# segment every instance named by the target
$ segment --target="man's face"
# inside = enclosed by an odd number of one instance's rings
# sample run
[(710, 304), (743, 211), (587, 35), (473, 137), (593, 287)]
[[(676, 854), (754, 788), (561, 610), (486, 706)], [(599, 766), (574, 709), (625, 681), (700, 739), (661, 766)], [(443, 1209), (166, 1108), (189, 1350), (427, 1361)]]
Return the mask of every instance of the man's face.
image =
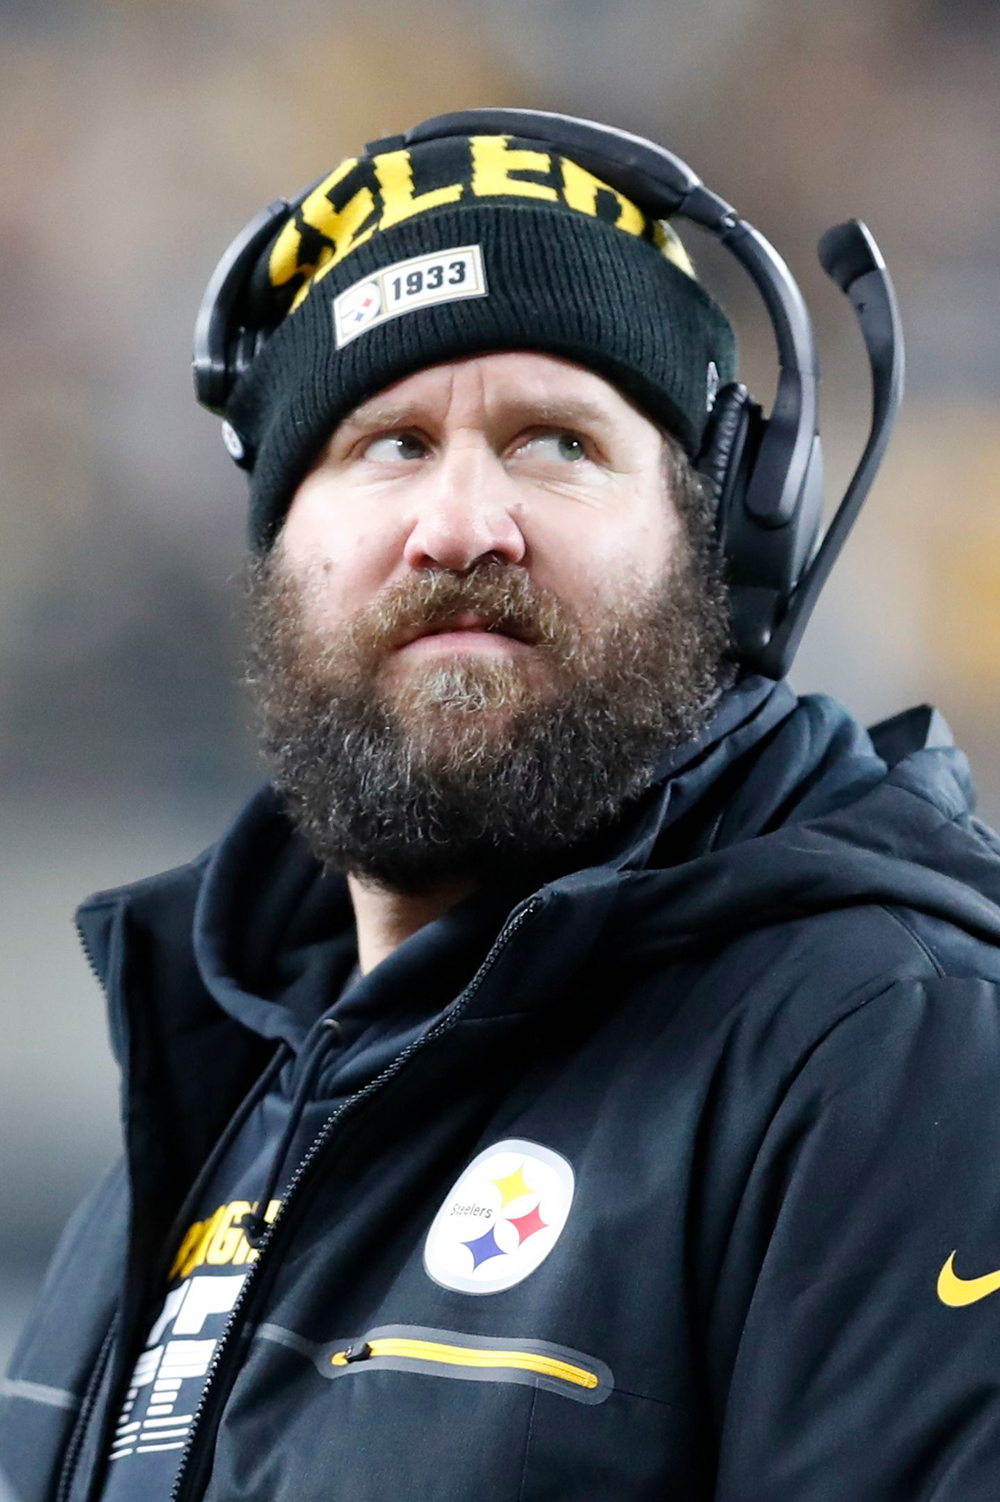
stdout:
[(261, 703), (276, 782), (320, 859), (404, 891), (445, 879), (487, 879), (568, 848), (595, 833), (648, 784), (659, 752), (699, 727), (715, 694), (726, 627), (721, 585), (689, 516), (683, 522), (667, 477), (673, 467), (661, 431), (599, 375), (552, 356), (521, 352), (485, 355), (426, 369), (381, 392), (345, 418), (295, 495), (272, 556), (251, 575), (251, 680)]
[[(663, 441), (660, 431), (600, 376), (551, 356), (520, 352), (488, 355), (421, 371), (378, 394), (341, 423), (322, 457), (293, 500), (282, 534), (282, 553), (295, 574), (322, 566), (329, 588), (311, 604), (312, 622), (326, 631), (339, 631), (383, 593), (410, 587), (427, 572), (465, 573), (488, 557), (526, 574), (537, 588), (552, 591), (581, 624), (602, 618), (627, 581), (642, 589), (660, 576), (681, 529), (674, 505), (664, 494)], [(428, 636), (388, 654), (382, 669), (388, 680), (401, 682), (445, 657), (521, 663), (525, 672), (539, 674), (538, 655), (504, 635), (468, 629), (457, 635)]]

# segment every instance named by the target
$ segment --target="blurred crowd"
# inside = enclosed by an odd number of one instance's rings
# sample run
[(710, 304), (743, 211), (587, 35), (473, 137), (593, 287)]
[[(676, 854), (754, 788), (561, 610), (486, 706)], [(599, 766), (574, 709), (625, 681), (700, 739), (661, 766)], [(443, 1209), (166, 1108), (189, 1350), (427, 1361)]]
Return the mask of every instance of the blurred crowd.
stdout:
[[(652, 136), (675, 151), (777, 244), (799, 278), (815, 317), (824, 372), (823, 419), (832, 502), (848, 479), (867, 430), (869, 394), (863, 350), (848, 306), (819, 270), (814, 245), (826, 225), (856, 215), (872, 226), (894, 274), (909, 347), (908, 394), (898, 433), (868, 507), (828, 588), (792, 677), (799, 690), (832, 692), (868, 721), (928, 698), (942, 709), (973, 762), (984, 817), (1000, 823), (1000, 276), (997, 268), (1000, 8), (981, 0), (547, 0), (284, 0), (7, 0), (0, 17), (0, 496), (0, 772), (3, 790), (0, 934), (4, 1047), (0, 1053), (0, 1170), (7, 1213), (0, 1222), (0, 1363), (62, 1220), (115, 1150), (119, 1129), (100, 998), (75, 945), (70, 913), (83, 894), (186, 859), (214, 838), (259, 775), (237, 675), (244, 482), (223, 451), (217, 422), (194, 406), (189, 369), (193, 317), (216, 258), (257, 208), (302, 186), (367, 141), (448, 109), (498, 103), (587, 114)], [(742, 273), (694, 235), (688, 240), (703, 273), (737, 320), (751, 386), (765, 397), (774, 378), (767, 326)]]

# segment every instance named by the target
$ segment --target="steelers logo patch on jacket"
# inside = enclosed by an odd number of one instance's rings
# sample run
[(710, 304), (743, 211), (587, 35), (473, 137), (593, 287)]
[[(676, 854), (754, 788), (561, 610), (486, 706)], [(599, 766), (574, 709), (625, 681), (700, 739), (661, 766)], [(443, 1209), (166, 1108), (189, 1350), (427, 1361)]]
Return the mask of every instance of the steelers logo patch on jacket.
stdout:
[(558, 1153), (537, 1143), (510, 1139), (483, 1150), (463, 1172), (435, 1216), (425, 1244), (424, 1263), (429, 1276), (440, 1285), (459, 1292), (484, 1295), (510, 1288), (534, 1272), (554, 1248), (570, 1214), (574, 1191), (574, 1173), (568, 1161)]

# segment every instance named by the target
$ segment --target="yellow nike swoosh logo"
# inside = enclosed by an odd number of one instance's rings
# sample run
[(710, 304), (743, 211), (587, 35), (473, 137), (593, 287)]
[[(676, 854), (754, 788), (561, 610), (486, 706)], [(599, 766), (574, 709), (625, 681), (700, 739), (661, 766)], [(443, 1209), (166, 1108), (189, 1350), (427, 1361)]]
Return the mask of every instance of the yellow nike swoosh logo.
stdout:
[(941, 1302), (950, 1307), (964, 1307), (975, 1303), (995, 1292), (1000, 1291), (1000, 1270), (972, 1279), (961, 1279), (954, 1270), (955, 1251), (949, 1257), (940, 1272), (937, 1284), (937, 1293)]

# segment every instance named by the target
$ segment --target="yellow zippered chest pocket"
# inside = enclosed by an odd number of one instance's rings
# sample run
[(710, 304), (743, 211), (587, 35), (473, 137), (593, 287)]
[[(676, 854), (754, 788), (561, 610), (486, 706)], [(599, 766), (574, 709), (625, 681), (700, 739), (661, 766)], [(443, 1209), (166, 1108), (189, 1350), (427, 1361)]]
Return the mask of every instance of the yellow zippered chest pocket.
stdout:
[(542, 1388), (590, 1405), (603, 1402), (614, 1388), (613, 1377), (606, 1364), (588, 1355), (553, 1343), (517, 1338), (487, 1337), (409, 1326), (396, 1326), (374, 1329), (357, 1338), (327, 1346), (316, 1364), (327, 1378), (389, 1370), (476, 1381), (511, 1382)]

